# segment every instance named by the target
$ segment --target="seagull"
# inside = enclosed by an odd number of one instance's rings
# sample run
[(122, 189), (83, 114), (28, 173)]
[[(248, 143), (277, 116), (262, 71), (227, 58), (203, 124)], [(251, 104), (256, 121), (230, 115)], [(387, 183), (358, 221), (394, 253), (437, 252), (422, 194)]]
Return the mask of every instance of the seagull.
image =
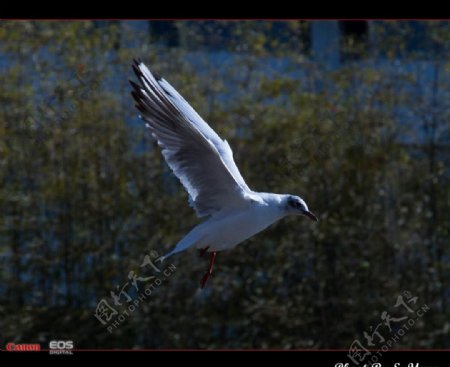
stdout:
[(303, 199), (296, 195), (256, 192), (248, 187), (233, 159), (233, 153), (227, 141), (221, 139), (180, 94), (164, 79), (151, 72), (141, 60), (134, 60), (132, 67), (140, 84), (130, 81), (133, 89), (131, 93), (140, 117), (156, 140), (167, 163), (189, 194), (189, 202), (198, 216), (207, 219), (194, 227), (163, 259), (192, 247), (200, 250), (200, 257), (207, 252), (211, 254), (208, 269), (200, 282), (203, 289), (212, 273), (217, 252), (231, 249), (245, 240), (262, 231), (275, 222), (288, 215), (302, 215), (318, 222), (317, 217), (311, 212)]

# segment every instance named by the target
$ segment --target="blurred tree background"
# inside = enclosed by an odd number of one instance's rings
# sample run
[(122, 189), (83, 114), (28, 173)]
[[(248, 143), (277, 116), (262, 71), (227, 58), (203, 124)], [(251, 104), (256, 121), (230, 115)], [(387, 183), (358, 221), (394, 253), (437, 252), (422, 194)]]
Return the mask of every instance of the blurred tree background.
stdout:
[[(340, 22), (338, 66), (330, 64), (334, 57), (320, 57), (312, 32), (319, 22), (219, 21), (140, 22), (148, 25), (143, 28), (130, 21), (93, 21), (61, 22), (1, 21), (0, 32), (0, 347), (9, 342), (39, 342), (43, 345), (53, 339), (71, 339), (77, 348), (347, 348), (357, 338), (365, 348), (384, 311), (397, 318), (413, 315), (423, 305), (430, 308), (395, 344), (395, 348), (450, 348), (450, 192), (449, 188), (450, 128), (450, 22), (365, 22), (360, 33), (356, 23)], [(199, 221), (187, 203), (187, 195), (166, 165), (159, 150), (138, 119), (130, 95), (131, 59), (139, 57), (176, 87), (208, 123), (233, 147), (236, 162), (250, 187), (257, 191), (301, 194), (321, 220), (318, 224), (296, 217), (283, 220), (229, 252), (218, 254), (215, 271), (205, 291), (198, 286), (208, 262), (192, 250), (170, 259), (176, 270), (118, 326), (108, 331), (117, 314), (104, 326), (94, 315), (102, 298), (119, 313), (131, 304), (123, 293), (118, 307), (110, 295), (128, 281), (127, 295), (136, 300), (128, 274), (163, 276), (140, 266), (146, 253), (165, 253)], [(414, 312), (394, 306), (405, 290), (418, 299), (407, 304)], [(378, 329), (386, 340), (402, 325), (392, 321), (392, 331), (383, 325)], [(166, 265), (155, 263), (161, 271)]]

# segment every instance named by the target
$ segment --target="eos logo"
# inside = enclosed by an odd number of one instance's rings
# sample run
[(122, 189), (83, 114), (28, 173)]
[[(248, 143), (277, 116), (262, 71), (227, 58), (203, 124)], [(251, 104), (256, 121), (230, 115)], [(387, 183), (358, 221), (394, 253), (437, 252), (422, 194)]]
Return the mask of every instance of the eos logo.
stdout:
[(73, 354), (72, 349), (74, 348), (73, 341), (69, 340), (71, 341), (51, 341), (49, 344), (50, 354)]
[(40, 351), (40, 345), (38, 344), (21, 344), (9, 343), (6, 345), (6, 349), (7, 351), (20, 352), (27, 352)]

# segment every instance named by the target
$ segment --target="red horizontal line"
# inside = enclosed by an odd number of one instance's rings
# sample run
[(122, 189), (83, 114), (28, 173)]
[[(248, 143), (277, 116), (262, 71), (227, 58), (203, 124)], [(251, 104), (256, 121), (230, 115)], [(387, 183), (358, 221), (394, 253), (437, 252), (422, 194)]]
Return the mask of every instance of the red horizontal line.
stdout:
[(27, 21), (71, 21), (94, 20), (103, 20), (107, 21), (120, 20), (145, 20), (168, 21), (179, 20), (206, 21), (217, 20), (240, 21), (250, 21), (254, 20), (273, 21), (326, 21), (330, 20), (345, 21), (417, 21), (446, 21), (450, 20), (449, 18), (285, 18), (287, 19), (281, 18), (75, 18), (71, 19), (57, 18), (0, 18), (0, 20)]
[[(180, 352), (186, 351), (205, 352), (215, 352), (226, 351), (230, 352), (235, 351), (264, 351), (271, 352), (269, 351), (292, 352), (349, 352), (349, 349), (122, 349), (76, 349), (68, 350), (66, 351), (79, 352), (101, 352), (105, 351), (118, 352)], [(450, 349), (392, 349), (382, 353), (397, 352), (450, 352)], [(40, 352), (58, 351), (57, 350), (41, 349)], [(367, 349), (367, 351), (372, 352), (377, 352), (381, 349)], [(0, 349), (0, 351), (6, 351), (1, 349)]]

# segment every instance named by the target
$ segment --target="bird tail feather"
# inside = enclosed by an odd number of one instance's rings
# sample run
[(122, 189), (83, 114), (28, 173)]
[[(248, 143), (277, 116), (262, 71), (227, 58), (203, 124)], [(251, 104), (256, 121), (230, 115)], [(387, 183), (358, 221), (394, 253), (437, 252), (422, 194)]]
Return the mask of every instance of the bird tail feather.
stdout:
[(177, 253), (185, 250), (193, 246), (196, 246), (202, 243), (205, 237), (205, 234), (202, 234), (199, 230), (199, 225), (192, 230), (183, 238), (180, 240), (173, 250), (168, 253), (161, 258), (164, 260), (173, 255)]

